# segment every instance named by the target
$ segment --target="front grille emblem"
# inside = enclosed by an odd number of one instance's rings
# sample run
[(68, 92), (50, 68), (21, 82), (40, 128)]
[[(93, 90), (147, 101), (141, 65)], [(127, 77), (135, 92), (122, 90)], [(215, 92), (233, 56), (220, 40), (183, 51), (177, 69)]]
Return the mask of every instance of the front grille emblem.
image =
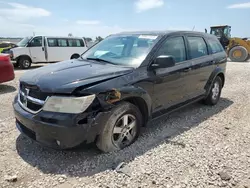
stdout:
[(23, 94), (23, 105), (27, 107), (27, 101), (28, 103), (27, 98), (29, 94), (29, 92), (30, 90), (26, 88), (25, 87), (25, 92), (23, 92), (24, 96)]
[[(32, 88), (28, 86), (28, 88), (23, 85), (20, 84), (19, 88), (18, 101), (20, 106), (27, 111), (31, 113), (35, 114), (41, 111), (46, 100), (44, 100), (38, 99), (40, 98), (33, 95), (38, 92), (36, 91), (38, 90), (33, 89), (35, 88), (33, 86)], [(47, 97), (48, 99), (48, 96)]]

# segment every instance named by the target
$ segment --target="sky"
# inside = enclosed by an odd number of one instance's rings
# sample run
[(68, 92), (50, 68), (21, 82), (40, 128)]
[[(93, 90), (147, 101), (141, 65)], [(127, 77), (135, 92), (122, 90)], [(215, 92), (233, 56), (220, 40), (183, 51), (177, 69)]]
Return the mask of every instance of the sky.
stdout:
[(19, 37), (30, 36), (34, 33), (37, 35), (47, 35), (66, 36), (71, 32), (73, 36), (88, 37), (93, 38), (97, 36), (105, 37), (110, 34), (124, 31), (147, 30), (187, 30), (204, 31), (205, 27), (209, 30), (210, 25), (222, 25), (226, 24), (232, 26), (232, 36), (239, 37), (250, 37), (250, 0), (188, 0), (190, 1), (182, 0), (0, 0), (0, 36), (9, 37)]

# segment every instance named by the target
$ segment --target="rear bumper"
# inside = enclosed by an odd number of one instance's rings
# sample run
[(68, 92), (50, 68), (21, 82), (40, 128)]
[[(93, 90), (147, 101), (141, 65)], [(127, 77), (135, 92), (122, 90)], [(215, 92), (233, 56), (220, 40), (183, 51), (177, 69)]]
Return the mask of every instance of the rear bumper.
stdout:
[(0, 63), (0, 83), (7, 82), (13, 80), (15, 77), (14, 71), (13, 64), (9, 63), (4, 63), (4, 65), (1, 65)]
[[(97, 136), (100, 132), (102, 128), (102, 124), (106, 119), (109, 113), (103, 113), (101, 112), (96, 115), (96, 117), (92, 118), (89, 117), (90, 114), (81, 114), (77, 115), (69, 114), (56, 113), (46, 112), (42, 111), (35, 115), (28, 112), (23, 109), (19, 104), (16, 98), (13, 104), (16, 120), (16, 125), (19, 131), (28, 137), (38, 142), (43, 145), (57, 149), (63, 149), (72, 148), (79, 145), (84, 142), (89, 143), (94, 142)], [(78, 124), (79, 120), (84, 119), (84, 124)], [(57, 144), (59, 140), (60, 144)]]

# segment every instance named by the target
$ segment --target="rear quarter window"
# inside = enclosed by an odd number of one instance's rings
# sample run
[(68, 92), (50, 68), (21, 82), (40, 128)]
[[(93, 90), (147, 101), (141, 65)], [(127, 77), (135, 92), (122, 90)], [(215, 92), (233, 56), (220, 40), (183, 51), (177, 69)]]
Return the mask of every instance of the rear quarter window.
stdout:
[(69, 48), (70, 47), (84, 47), (84, 43), (83, 40), (77, 39), (68, 39)]
[(192, 59), (202, 57), (208, 55), (208, 49), (205, 41), (202, 37), (194, 36), (188, 36), (187, 38), (189, 45), (189, 52)]
[(213, 54), (223, 52), (224, 50), (222, 46), (218, 40), (212, 39), (208, 39), (207, 42), (208, 40), (208, 44), (210, 49), (210, 53)]

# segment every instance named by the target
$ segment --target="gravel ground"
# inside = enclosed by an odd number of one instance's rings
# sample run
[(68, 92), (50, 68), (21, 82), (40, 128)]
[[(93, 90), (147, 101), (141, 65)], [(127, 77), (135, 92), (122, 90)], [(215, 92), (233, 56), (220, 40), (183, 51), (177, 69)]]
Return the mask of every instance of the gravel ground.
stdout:
[(222, 98), (216, 107), (210, 107), (197, 103), (152, 122), (144, 129), (140, 138), (132, 145), (120, 152), (105, 154), (101, 154), (92, 144), (73, 151), (55, 151), (51, 149), (44, 148), (19, 134), (15, 127), (11, 103), (15, 94), (19, 78), (24, 71), (16, 70), (16, 80), (0, 86), (0, 136), (1, 140), (0, 145), (0, 187), (61, 188), (77, 188), (84, 187), (88, 188), (103, 187), (107, 188), (120, 187), (153, 187), (175, 188), (188, 187), (204, 187), (208, 188), (219, 187), (230, 187), (245, 188), (250, 187), (250, 84), (250, 63), (238, 63), (228, 62), (226, 84), (222, 94)]

